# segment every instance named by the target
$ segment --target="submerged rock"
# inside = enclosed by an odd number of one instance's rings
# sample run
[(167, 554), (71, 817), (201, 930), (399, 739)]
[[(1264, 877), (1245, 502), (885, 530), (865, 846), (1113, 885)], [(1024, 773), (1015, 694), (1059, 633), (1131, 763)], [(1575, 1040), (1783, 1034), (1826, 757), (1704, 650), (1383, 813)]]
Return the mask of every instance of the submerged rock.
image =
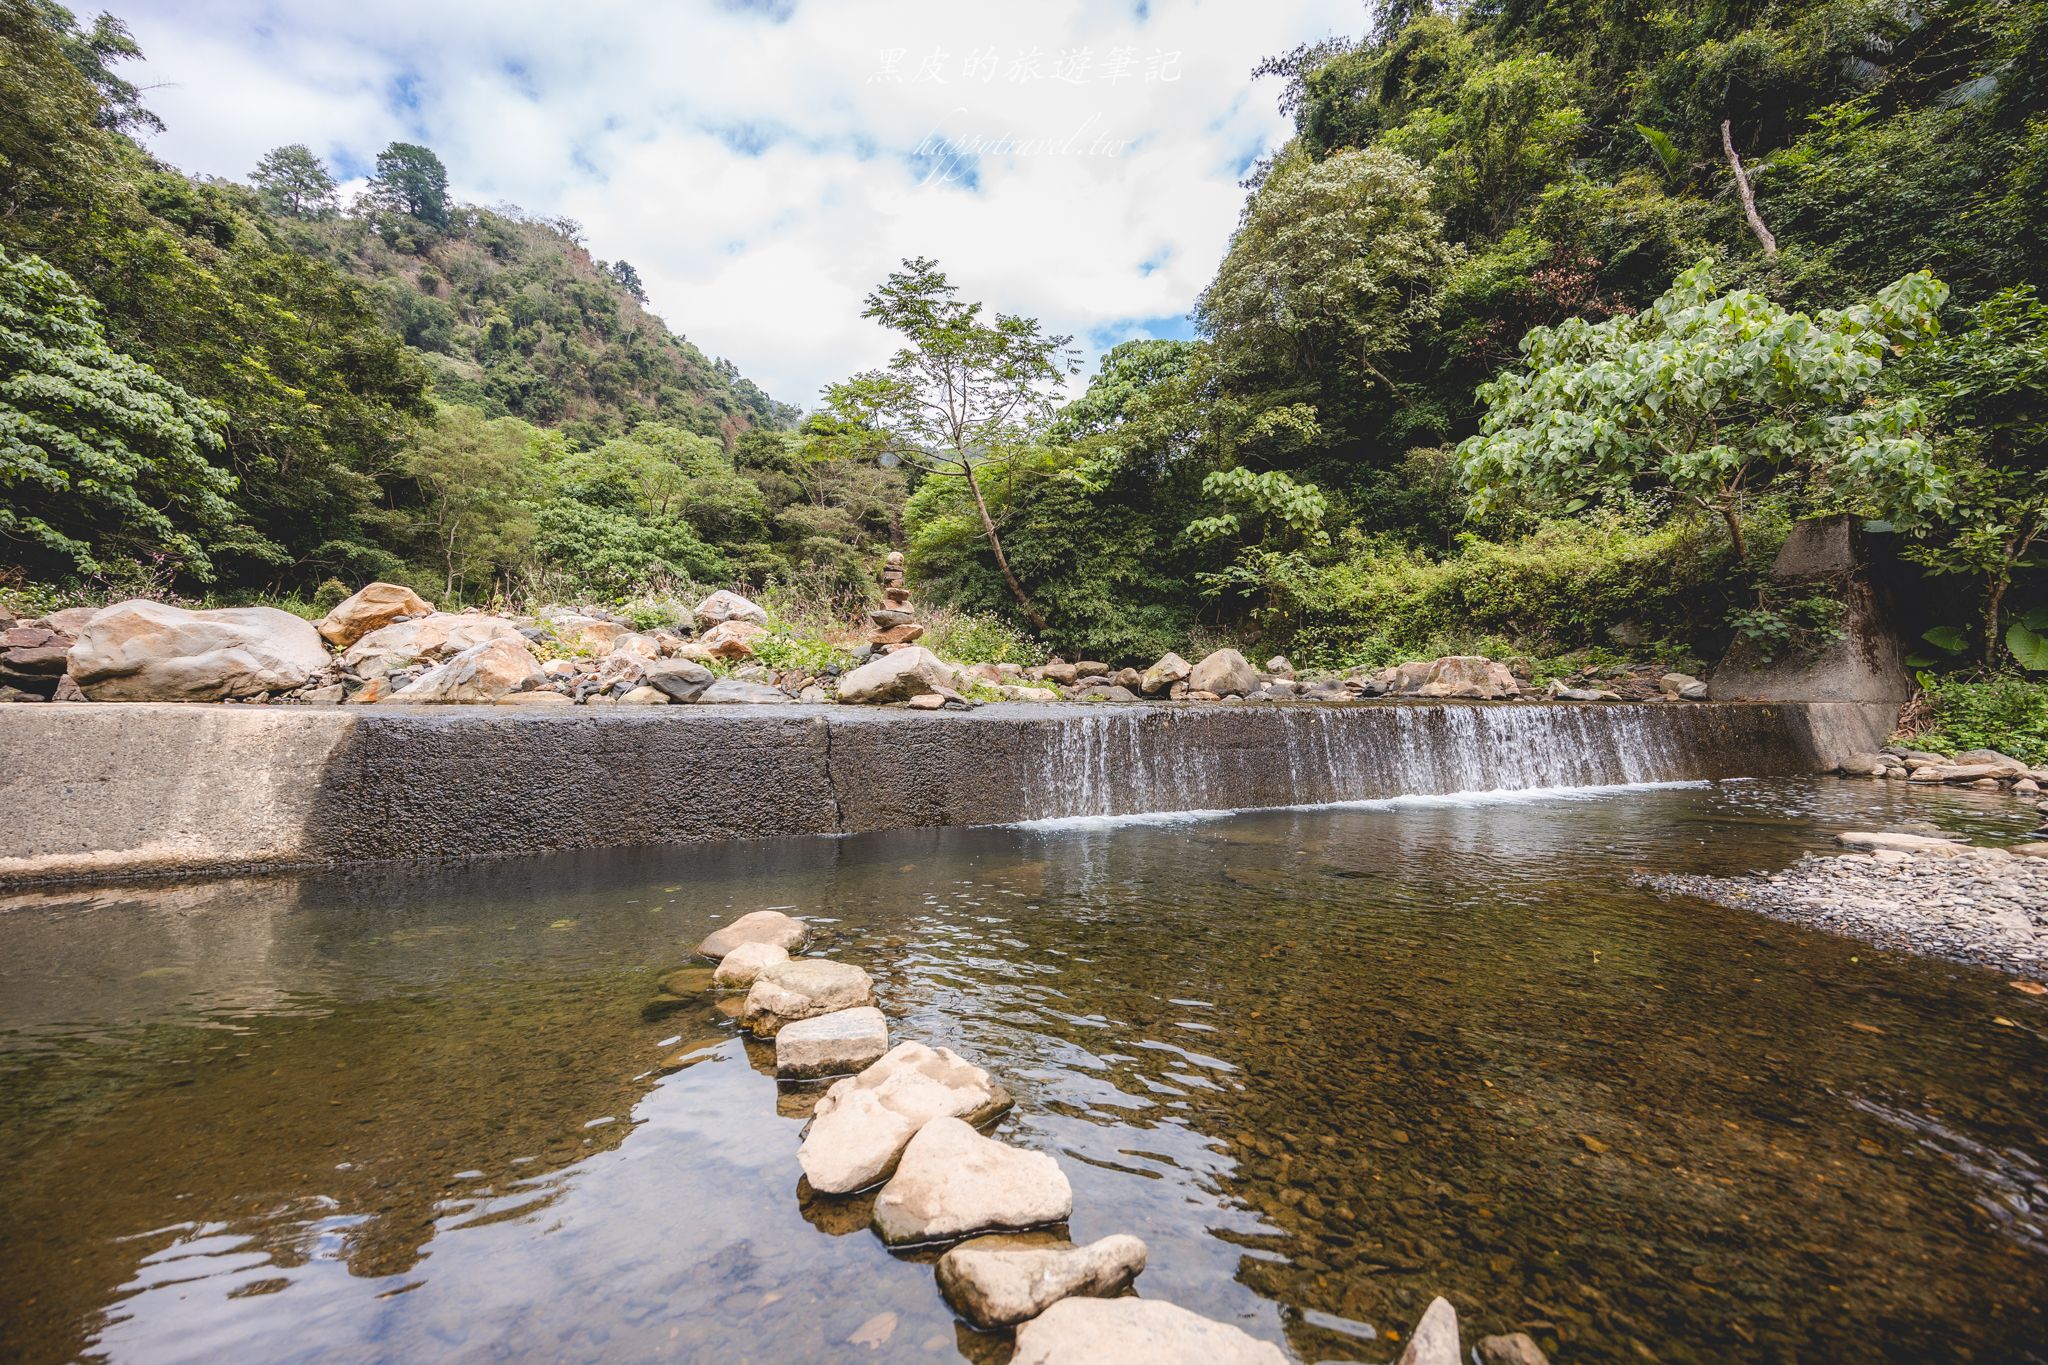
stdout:
[(895, 1173), (876, 1197), (872, 1223), (887, 1245), (898, 1246), (949, 1240), (985, 1231), (1022, 1229), (1061, 1222), (1072, 1213), (1072, 1190), (1067, 1178), (1052, 1156), (1008, 1145), (982, 1135), (961, 1119), (941, 1116), (926, 1123), (905, 1147)]
[(1098, 1365), (1102, 1362), (1117, 1362), (1121, 1365), (1168, 1365), (1179, 1362), (1201, 1362), (1205, 1365), (1285, 1365), (1286, 1357), (1278, 1348), (1227, 1324), (1216, 1322), (1161, 1300), (1066, 1298), (1018, 1328), (1011, 1365)]
[(797, 1020), (873, 1004), (875, 999), (872, 981), (866, 972), (857, 966), (820, 959), (797, 959), (762, 969), (749, 991), (741, 1015), (741, 1025), (760, 1038), (773, 1037), (781, 1028)]
[(1848, 848), (1864, 850), (1885, 850), (1942, 857), (1952, 857), (1980, 852), (1972, 846), (1944, 838), (1906, 833), (1851, 831), (1837, 834), (1837, 842)]
[(335, 649), (346, 649), (367, 634), (390, 624), (401, 616), (427, 616), (435, 612), (433, 605), (408, 586), (377, 580), (367, 585), (334, 607), (316, 626), (318, 633)]
[(791, 954), (801, 950), (808, 938), (808, 930), (802, 922), (780, 911), (764, 910), (749, 913), (710, 934), (698, 945), (697, 953), (715, 959), (723, 957), (744, 943), (773, 943)]
[(1012, 1100), (1004, 1089), (991, 1081), (988, 1072), (948, 1050), (913, 1041), (901, 1043), (858, 1075), (835, 1083), (819, 1101), (798, 1155), (799, 1162), (814, 1189), (827, 1194), (845, 1194), (871, 1186), (890, 1175), (908, 1143), (925, 1124), (939, 1117), (959, 1118), (972, 1124), (985, 1123), (1008, 1108)]
[(1214, 651), (1194, 666), (1186, 679), (1191, 691), (1208, 692), (1218, 697), (1246, 695), (1258, 685), (1258, 674), (1237, 650), (1225, 648)]
[(813, 1189), (828, 1195), (846, 1195), (887, 1178), (919, 1130), (938, 1117), (953, 1117), (981, 1125), (1010, 1106), (1010, 1093), (989, 1080), (989, 1073), (947, 1048), (929, 1048), (918, 1042), (904, 1042), (869, 1067), (826, 1090), (796, 1157)]
[(876, 1061), (888, 1051), (888, 1025), (880, 1009), (869, 1006), (842, 1010), (785, 1024), (775, 1035), (775, 1064), (778, 1078), (811, 1079), (852, 1074)]
[(257, 607), (196, 611), (139, 599), (112, 605), (94, 614), (80, 632), (62, 666), (90, 700), (210, 702), (297, 689), (328, 665), (328, 652), (313, 625), (280, 609)]
[(925, 648), (912, 645), (875, 658), (845, 674), (840, 680), (838, 692), (841, 702), (876, 704), (903, 701), (944, 688), (952, 691), (958, 682), (954, 670)]
[(1457, 1316), (1454, 1308), (1446, 1299), (1439, 1297), (1433, 1299), (1418, 1322), (1405, 1349), (1395, 1365), (1463, 1365)]
[(1484, 1337), (1478, 1342), (1477, 1349), (1480, 1365), (1549, 1365), (1547, 1356), (1527, 1334), (1517, 1333)]
[(742, 942), (722, 956), (712, 978), (713, 984), (719, 988), (739, 989), (750, 988), (762, 970), (790, 961), (789, 951), (777, 942)]
[(1134, 1236), (1117, 1233), (1080, 1248), (1070, 1243), (1031, 1246), (1022, 1239), (998, 1235), (974, 1239), (948, 1251), (936, 1264), (937, 1281), (949, 1305), (981, 1330), (1011, 1326), (1035, 1317), (1060, 1299), (1076, 1296), (1106, 1298), (1121, 1293), (1145, 1269), (1147, 1246)]

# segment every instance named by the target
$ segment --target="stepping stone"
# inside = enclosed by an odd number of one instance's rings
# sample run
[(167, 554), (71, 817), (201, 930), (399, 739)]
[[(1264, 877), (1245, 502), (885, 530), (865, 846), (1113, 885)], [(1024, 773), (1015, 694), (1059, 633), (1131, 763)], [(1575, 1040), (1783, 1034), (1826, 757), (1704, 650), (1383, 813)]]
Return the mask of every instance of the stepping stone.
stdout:
[(749, 913), (712, 933), (698, 947), (699, 954), (714, 959), (721, 959), (743, 943), (772, 943), (791, 953), (801, 950), (809, 934), (802, 922), (782, 912), (763, 910)]
[(960, 1118), (972, 1125), (984, 1124), (1011, 1106), (1011, 1097), (982, 1070), (948, 1050), (912, 1041), (901, 1043), (857, 1076), (836, 1082), (819, 1101), (798, 1156), (812, 1189), (825, 1194), (845, 1194), (873, 1186), (893, 1172), (906, 1145), (927, 1122), (940, 1117)]
[(796, 959), (762, 969), (750, 989), (741, 1012), (741, 1025), (761, 1038), (773, 1037), (783, 1026), (798, 1020), (874, 1004), (875, 998), (872, 982), (867, 973), (858, 967), (822, 959)]
[(895, 1173), (876, 1197), (872, 1223), (884, 1242), (893, 1247), (951, 1240), (986, 1231), (1017, 1230), (1065, 1221), (1072, 1211), (1071, 1184), (1053, 1157), (986, 1138), (959, 1118), (941, 1117), (927, 1122), (905, 1148)]
[(1441, 1296), (1431, 1301), (1412, 1333), (1407, 1346), (1395, 1365), (1463, 1365), (1458, 1320), (1454, 1307)]
[(877, 1007), (857, 1007), (785, 1024), (775, 1035), (775, 1063), (777, 1078), (800, 1079), (850, 1075), (878, 1060), (888, 1049), (887, 1019)]
[(1162, 1365), (1198, 1361), (1208, 1365), (1285, 1365), (1286, 1357), (1275, 1345), (1255, 1338), (1233, 1326), (1207, 1319), (1166, 1302), (1132, 1299), (1067, 1298), (1056, 1303), (1018, 1329), (1011, 1365), (1096, 1365), (1107, 1360), (1126, 1365)]
[(945, 1252), (936, 1266), (937, 1281), (948, 1303), (973, 1325), (984, 1330), (1012, 1326), (1035, 1317), (1061, 1299), (1076, 1296), (1108, 1298), (1123, 1292), (1145, 1268), (1147, 1246), (1137, 1237), (1116, 1233), (1081, 1248), (1065, 1242), (1034, 1246), (1025, 1238), (1002, 1236), (979, 1237)]
[(722, 957), (712, 977), (713, 986), (733, 989), (750, 987), (763, 969), (790, 961), (789, 951), (778, 944), (765, 942), (740, 943)]

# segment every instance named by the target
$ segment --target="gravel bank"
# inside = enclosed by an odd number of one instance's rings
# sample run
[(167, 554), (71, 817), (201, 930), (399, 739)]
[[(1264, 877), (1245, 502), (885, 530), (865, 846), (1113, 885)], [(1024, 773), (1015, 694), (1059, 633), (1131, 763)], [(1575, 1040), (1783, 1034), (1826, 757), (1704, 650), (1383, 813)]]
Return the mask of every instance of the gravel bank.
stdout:
[(1859, 938), (1886, 947), (1995, 968), (2034, 980), (2048, 979), (2048, 857), (2018, 855), (1998, 848), (1944, 849), (1937, 852), (1879, 848), (1866, 852), (1808, 856), (1786, 871), (1749, 877), (1665, 876), (1642, 878), (1643, 884), (1664, 893), (1688, 895)]

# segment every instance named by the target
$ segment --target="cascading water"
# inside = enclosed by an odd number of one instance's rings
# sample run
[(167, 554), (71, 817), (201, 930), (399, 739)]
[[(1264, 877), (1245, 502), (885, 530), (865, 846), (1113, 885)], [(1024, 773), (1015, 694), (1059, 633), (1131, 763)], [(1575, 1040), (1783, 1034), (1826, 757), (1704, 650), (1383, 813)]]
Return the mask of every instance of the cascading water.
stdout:
[(1495, 705), (1448, 702), (1216, 708), (1103, 707), (1073, 710), (1044, 730), (1036, 765), (1038, 818), (1066, 818), (1380, 799), (1401, 796), (1630, 784), (1792, 770), (1798, 756), (1771, 750), (1769, 731), (1757, 732), (1754, 709), (1690, 704), (1624, 704), (1597, 706)]

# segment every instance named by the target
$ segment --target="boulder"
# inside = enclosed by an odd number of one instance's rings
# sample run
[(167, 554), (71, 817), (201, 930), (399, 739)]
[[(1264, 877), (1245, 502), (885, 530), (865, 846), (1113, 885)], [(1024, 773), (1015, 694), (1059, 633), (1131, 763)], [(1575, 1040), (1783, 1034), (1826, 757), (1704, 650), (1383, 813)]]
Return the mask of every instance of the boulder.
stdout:
[(1460, 1344), (1457, 1315), (1452, 1305), (1441, 1297), (1435, 1297), (1430, 1303), (1411, 1334), (1407, 1346), (1395, 1365), (1464, 1365)]
[(597, 617), (566, 613), (550, 617), (549, 624), (554, 636), (563, 643), (602, 654), (611, 652), (619, 641), (634, 634), (627, 625)]
[(316, 626), (319, 634), (336, 649), (347, 649), (367, 634), (387, 626), (401, 616), (425, 616), (434, 613), (433, 605), (407, 586), (377, 580), (365, 586), (336, 606)]
[(1191, 691), (1206, 691), (1218, 697), (1231, 696), (1244, 696), (1258, 685), (1257, 673), (1237, 650), (1225, 648), (1210, 653), (1192, 668), (1187, 679)]
[(668, 705), (670, 700), (666, 693), (652, 686), (641, 684), (632, 687), (619, 698), (620, 705)]
[(359, 676), (367, 678), (389, 673), (418, 661), (437, 662), (491, 640), (510, 640), (524, 647), (525, 638), (512, 623), (494, 616), (435, 612), (430, 616), (387, 625), (364, 636), (342, 654), (341, 663)]
[(1620, 701), (1621, 697), (1615, 692), (1603, 689), (1579, 688), (1569, 686), (1554, 677), (1547, 686), (1546, 694), (1550, 699), (1583, 702), (1606, 701)]
[(927, 649), (913, 646), (876, 657), (846, 673), (839, 681), (839, 697), (842, 702), (877, 704), (908, 700), (914, 696), (930, 693), (941, 686), (952, 690), (959, 684), (955, 671)]
[(731, 621), (741, 621), (765, 626), (769, 616), (765, 609), (750, 600), (728, 590), (720, 590), (711, 594), (695, 606), (693, 614), (699, 624), (713, 626)]
[(670, 659), (647, 666), (642, 675), (646, 684), (663, 692), (671, 701), (685, 703), (698, 701), (716, 680), (715, 675), (700, 663), (685, 659)]
[(1547, 1356), (1528, 1335), (1518, 1332), (1484, 1337), (1478, 1342), (1477, 1351), (1480, 1365), (1549, 1365)]
[(696, 643), (701, 649), (709, 652), (710, 657), (728, 660), (746, 659), (754, 656), (752, 641), (765, 633), (766, 627), (744, 620), (734, 619), (717, 624), (704, 633)]
[(1169, 652), (1141, 674), (1140, 690), (1148, 694), (1165, 691), (1175, 684), (1186, 682), (1191, 671), (1191, 665), (1176, 653)]
[(808, 939), (807, 929), (801, 921), (779, 911), (763, 910), (748, 913), (707, 936), (697, 947), (699, 955), (720, 960), (744, 943), (771, 943), (790, 953), (800, 951)]
[(822, 1193), (843, 1194), (869, 1187), (892, 1173), (906, 1145), (925, 1124), (938, 1117), (956, 1117), (972, 1124), (986, 1122), (1010, 1107), (1010, 1097), (985, 1071), (946, 1049), (905, 1041), (856, 1076), (836, 1083), (819, 1101), (799, 1153), (799, 1161), (812, 1187)]
[(1278, 678), (1290, 680), (1295, 679), (1295, 669), (1289, 660), (1283, 656), (1276, 656), (1266, 662), (1265, 673)]
[(773, 1037), (782, 1027), (798, 1020), (875, 1003), (873, 984), (867, 973), (857, 966), (820, 959), (795, 959), (762, 969), (748, 993), (739, 1018), (742, 1026), (760, 1038)]
[(923, 637), (926, 628), (920, 623), (912, 622), (873, 632), (868, 638), (870, 644), (877, 647), (898, 647), (910, 644)]
[(1708, 689), (1706, 683), (1690, 675), (1671, 671), (1661, 676), (1659, 680), (1660, 689), (1667, 698), (1675, 700), (1700, 701), (1708, 700)]
[(662, 642), (652, 635), (629, 631), (618, 636), (612, 643), (608, 653), (615, 655), (626, 655), (650, 662), (663, 657)]
[(74, 607), (57, 610), (37, 619), (33, 622), (56, 633), (75, 639), (102, 608), (96, 607)]
[(107, 607), (87, 622), (67, 656), (68, 674), (91, 701), (219, 701), (299, 688), (329, 665), (328, 653), (312, 623), (268, 606), (194, 611), (138, 599)]
[(743, 942), (721, 957), (712, 978), (713, 985), (720, 988), (737, 989), (749, 988), (763, 969), (790, 961), (789, 951), (779, 944), (770, 942)]
[(698, 698), (699, 704), (792, 704), (793, 699), (777, 688), (760, 683), (730, 679), (722, 679), (711, 684)]
[(1060, 686), (1072, 686), (1078, 679), (1078, 671), (1076, 665), (1055, 659), (1038, 670), (1039, 679)]
[(849, 1075), (877, 1061), (888, 1051), (888, 1025), (880, 1009), (869, 1006), (845, 1009), (788, 1023), (775, 1034), (775, 1065), (778, 1078), (803, 1079)]
[(1142, 1239), (1117, 1233), (1085, 1246), (1020, 1244), (1022, 1239), (998, 1235), (974, 1239), (947, 1251), (936, 1265), (937, 1282), (948, 1303), (969, 1322), (983, 1331), (1012, 1326), (1035, 1317), (1060, 1300), (1076, 1296), (1108, 1298), (1123, 1292), (1144, 1269), (1148, 1251)]
[(491, 639), (460, 652), (393, 693), (390, 699), (395, 702), (450, 704), (455, 703), (493, 703), (508, 695), (541, 687), (547, 680), (522, 637)]
[(1061, 1300), (1018, 1328), (1010, 1365), (1098, 1365), (1102, 1362), (1117, 1362), (1121, 1365), (1175, 1365), (1179, 1362), (1201, 1362), (1205, 1365), (1285, 1365), (1287, 1358), (1276, 1346), (1253, 1337), (1234, 1326), (1209, 1320), (1168, 1302), (1131, 1298), (1105, 1299), (1074, 1297)]
[(1499, 699), (1517, 697), (1520, 692), (1519, 684), (1506, 666), (1481, 656), (1448, 656), (1420, 665), (1406, 664), (1396, 671), (1399, 692), (1425, 697)]
[(1905, 833), (1852, 831), (1837, 834), (1837, 842), (1848, 848), (1863, 850), (1889, 850), (1913, 854), (1923, 854), (1941, 857), (1953, 857), (1978, 851), (1970, 845), (1936, 837)]
[(1065, 1221), (1072, 1209), (1072, 1188), (1054, 1157), (986, 1138), (960, 1118), (940, 1117), (928, 1121), (906, 1145), (896, 1170), (874, 1200), (873, 1227), (890, 1247), (950, 1240), (986, 1231), (1023, 1229)]
[(1055, 689), (1006, 684), (998, 684), (995, 689), (1002, 699), (1012, 701), (1045, 702), (1058, 700), (1059, 694)]

